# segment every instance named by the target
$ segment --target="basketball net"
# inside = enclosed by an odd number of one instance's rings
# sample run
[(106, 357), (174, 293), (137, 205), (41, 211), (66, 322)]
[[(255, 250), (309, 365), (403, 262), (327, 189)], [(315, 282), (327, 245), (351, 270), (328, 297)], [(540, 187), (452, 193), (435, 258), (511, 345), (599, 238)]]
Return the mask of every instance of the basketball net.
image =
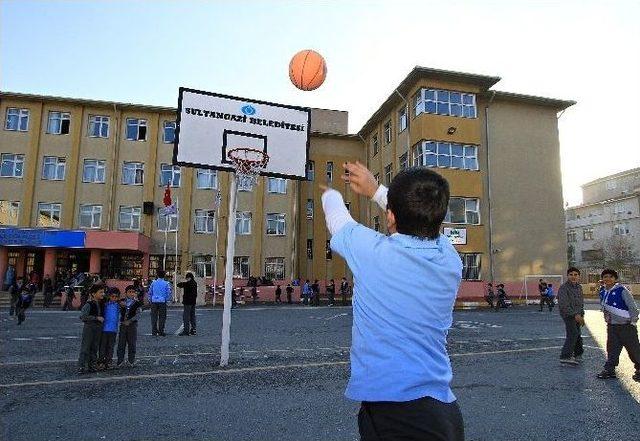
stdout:
[(257, 180), (261, 171), (265, 169), (269, 161), (269, 157), (267, 153), (256, 149), (240, 147), (228, 151), (228, 158), (233, 164), (235, 168), (235, 174), (239, 184), (243, 184), (252, 187), (257, 184)]

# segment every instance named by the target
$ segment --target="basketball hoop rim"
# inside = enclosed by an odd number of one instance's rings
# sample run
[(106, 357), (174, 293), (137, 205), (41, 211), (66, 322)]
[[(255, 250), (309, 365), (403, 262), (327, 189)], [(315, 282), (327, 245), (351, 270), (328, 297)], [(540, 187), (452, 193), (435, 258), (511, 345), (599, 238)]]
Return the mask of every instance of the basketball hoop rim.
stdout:
[[(238, 147), (229, 150), (227, 154), (228, 158), (233, 162), (239, 164), (245, 163), (246, 164), (260, 164), (262, 168), (268, 163), (269, 159), (269, 155), (265, 152), (257, 149), (246, 147)], [(253, 159), (241, 158), (235, 155), (235, 154), (243, 151), (246, 152), (251, 152), (256, 153), (262, 155), (262, 159)]]

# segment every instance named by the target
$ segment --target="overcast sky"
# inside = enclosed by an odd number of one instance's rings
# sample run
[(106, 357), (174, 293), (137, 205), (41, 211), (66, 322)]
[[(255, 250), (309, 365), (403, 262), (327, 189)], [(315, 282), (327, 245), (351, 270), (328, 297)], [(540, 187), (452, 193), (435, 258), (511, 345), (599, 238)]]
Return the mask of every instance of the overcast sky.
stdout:
[[(356, 132), (415, 65), (501, 76), (496, 89), (579, 101), (561, 116), (559, 123), (565, 201), (573, 205), (581, 201), (580, 185), (592, 179), (640, 165), (640, 142), (637, 134), (640, 117), (640, 1), (436, 1), (258, 1), (57, 1), (1, 0), (0, 5), (0, 89), (10, 91), (171, 106), (177, 106), (177, 88), (182, 86), (284, 103), (349, 111), (349, 131)], [(315, 92), (298, 92), (288, 81), (288, 61), (296, 51), (310, 47), (325, 55), (329, 72), (325, 84)]]

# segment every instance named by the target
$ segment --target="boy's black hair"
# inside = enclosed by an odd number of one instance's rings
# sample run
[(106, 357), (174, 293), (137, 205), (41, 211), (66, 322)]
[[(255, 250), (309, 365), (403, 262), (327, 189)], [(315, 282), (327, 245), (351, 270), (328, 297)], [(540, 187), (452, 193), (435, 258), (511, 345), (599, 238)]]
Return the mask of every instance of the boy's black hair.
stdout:
[(488, 283), (487, 286), (493, 286), (493, 284), (492, 283)]
[(129, 285), (125, 288), (125, 292), (132, 291), (136, 291), (136, 287), (133, 285)]
[(166, 274), (165, 271), (160, 269), (161, 270), (157, 270), (157, 278), (161, 279), (165, 277)]
[(497, 287), (500, 288), (504, 288), (504, 284), (498, 284)]
[(94, 284), (89, 288), (89, 292), (92, 296), (93, 295), (102, 289), (105, 289), (105, 286), (101, 284)]
[(568, 275), (572, 272), (576, 272), (580, 275), (581, 274), (579, 269), (575, 267), (572, 266), (567, 269), (567, 275)]
[(550, 287), (554, 286), (550, 283), (546, 286)]
[(120, 296), (120, 292), (119, 288), (115, 287), (112, 287), (108, 289), (108, 292), (109, 296), (114, 295)]
[(187, 278), (191, 278), (189, 279), (194, 280), (194, 276), (193, 273), (189, 272), (187, 272), (185, 276)]
[(437, 173), (424, 167), (411, 167), (398, 173), (390, 184), (387, 196), (388, 201), (387, 208), (394, 213), (398, 233), (436, 240), (440, 233), (440, 227), (447, 213), (450, 193), (448, 181)]
[(606, 269), (604, 269), (601, 273), (601, 277), (604, 277), (605, 275), (609, 275), (613, 276), (617, 281), (618, 277), (619, 279), (618, 274), (615, 270), (608, 268)]

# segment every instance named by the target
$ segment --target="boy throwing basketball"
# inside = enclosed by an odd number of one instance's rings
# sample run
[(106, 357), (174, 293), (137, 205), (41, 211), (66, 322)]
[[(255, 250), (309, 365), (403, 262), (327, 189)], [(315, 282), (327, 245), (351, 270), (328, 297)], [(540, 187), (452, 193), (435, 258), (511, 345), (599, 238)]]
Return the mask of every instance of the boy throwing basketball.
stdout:
[(369, 197), (385, 211), (390, 236), (386, 236), (355, 222), (346, 208), (340, 193), (326, 188), (321, 200), (331, 236), (331, 248), (345, 259), (354, 275), (353, 316), (351, 358), (351, 376), (345, 393), (348, 398), (361, 402), (358, 421), (361, 440), (464, 440), (462, 415), (450, 387), (452, 372), (446, 348), (446, 334), (452, 323), (452, 311), (462, 272), (462, 262), (447, 237), (440, 234), (440, 227), (448, 209), (449, 189), (447, 181), (436, 173), (425, 168), (410, 168), (399, 173), (387, 188), (378, 184), (369, 170), (357, 162), (343, 164), (348, 174), (341, 176), (356, 193)]

